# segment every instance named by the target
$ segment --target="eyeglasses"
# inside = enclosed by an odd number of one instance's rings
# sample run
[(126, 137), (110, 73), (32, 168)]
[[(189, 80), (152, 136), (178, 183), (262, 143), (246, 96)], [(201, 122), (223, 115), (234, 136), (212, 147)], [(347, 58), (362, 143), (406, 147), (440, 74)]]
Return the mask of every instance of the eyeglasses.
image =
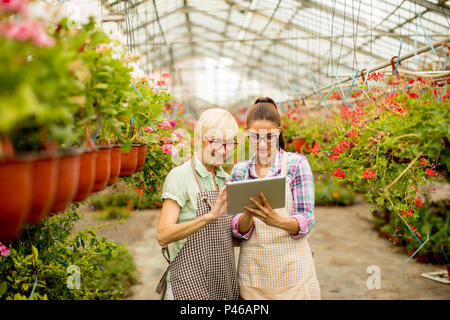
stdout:
[(247, 132), (247, 136), (250, 142), (253, 143), (259, 143), (263, 141), (264, 141), (267, 143), (275, 143), (277, 140), (280, 133), (278, 132), (274, 133), (270, 133), (266, 135), (263, 135), (257, 134), (253, 132)]
[(218, 139), (214, 139), (210, 140), (209, 138), (205, 137), (204, 138), (205, 140), (209, 142), (211, 146), (214, 150), (218, 150), (222, 148), (222, 147), (226, 150), (231, 150), (235, 149), (238, 145), (238, 143), (236, 137), (235, 137), (233, 142), (231, 142), (223, 143), (223, 141)]

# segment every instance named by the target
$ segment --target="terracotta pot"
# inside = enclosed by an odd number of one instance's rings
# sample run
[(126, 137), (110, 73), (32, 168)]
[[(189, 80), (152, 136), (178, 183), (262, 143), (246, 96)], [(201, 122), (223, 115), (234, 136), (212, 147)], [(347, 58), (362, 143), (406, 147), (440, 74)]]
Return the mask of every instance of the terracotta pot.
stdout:
[(146, 155), (147, 144), (141, 144), (139, 147), (138, 153), (138, 157), (137, 164), (135, 172), (141, 171), (145, 163), (145, 159)]
[(121, 165), (120, 176), (128, 176), (132, 175), (135, 171), (136, 170), (138, 157), (139, 145), (133, 145), (130, 151), (128, 152), (121, 151)]
[(46, 153), (39, 155), (34, 163), (33, 174), (32, 197), (32, 203), (30, 213), (26, 222), (32, 224), (37, 223), (45, 217), (51, 208), (56, 196), (58, 171), (59, 156)]
[(443, 255), (440, 253), (434, 253), (432, 254), (433, 262), (437, 264), (442, 264), (443, 260)]
[(91, 193), (94, 187), (95, 178), (96, 174), (96, 166), (97, 150), (91, 148), (83, 150), (84, 152), (80, 157), (80, 168), (78, 180), (78, 189), (75, 197), (73, 201), (77, 202), (85, 200)]
[(424, 263), (428, 263), (429, 261), (429, 256), (428, 254), (424, 254), (422, 255), (416, 255), (415, 257), (418, 262)]
[(111, 152), (112, 146), (99, 146), (96, 161), (96, 168), (95, 181), (94, 185), (93, 192), (97, 192), (103, 190), (106, 186), (108, 182), (110, 176), (111, 168)]
[(120, 151), (121, 146), (119, 145), (114, 145), (111, 150), (111, 170), (109, 179), (107, 184), (110, 185), (114, 184), (118, 177), (120, 173), (121, 165), (121, 149)]
[(295, 152), (300, 153), (302, 153), (304, 147), (307, 141), (306, 139), (302, 138), (293, 138), (292, 141), (292, 143), (294, 147)]
[(49, 212), (54, 214), (56, 213), (65, 210), (69, 204), (73, 201), (78, 189), (78, 185), (80, 165), (80, 158), (82, 151), (79, 149), (70, 149), (68, 150), (60, 151), (61, 156), (59, 159), (58, 164), (57, 187), (55, 200)]
[(6, 241), (14, 239), (21, 230), (21, 226), (27, 219), (31, 207), (32, 193), (33, 160), (29, 159), (15, 159), (0, 163), (0, 240)]

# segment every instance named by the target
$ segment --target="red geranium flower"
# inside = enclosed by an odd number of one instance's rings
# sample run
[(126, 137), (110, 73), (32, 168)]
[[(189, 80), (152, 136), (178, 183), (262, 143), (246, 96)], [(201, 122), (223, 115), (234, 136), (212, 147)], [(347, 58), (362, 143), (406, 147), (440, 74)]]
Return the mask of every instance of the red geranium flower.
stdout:
[(425, 174), (428, 176), (433, 176), (437, 175), (437, 172), (431, 168), (427, 168), (425, 171)]
[(370, 169), (365, 169), (363, 172), (362, 177), (368, 180), (376, 177), (377, 176), (375, 172), (372, 169), (368, 168)]
[(337, 168), (338, 169), (335, 169), (332, 175), (338, 177), (343, 178), (341, 179), (345, 179), (345, 174), (341, 169)]

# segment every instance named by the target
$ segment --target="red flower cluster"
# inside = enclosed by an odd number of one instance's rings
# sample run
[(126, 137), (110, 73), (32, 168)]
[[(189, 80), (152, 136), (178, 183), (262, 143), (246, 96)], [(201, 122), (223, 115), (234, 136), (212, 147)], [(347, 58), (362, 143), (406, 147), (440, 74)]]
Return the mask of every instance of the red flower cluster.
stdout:
[(331, 94), (330, 98), (333, 100), (337, 100), (341, 99), (341, 94), (339, 92), (335, 92)]
[(407, 213), (403, 210), (401, 210), (401, 214), (403, 217), (406, 213), (407, 216), (413, 216), (412, 208), (411, 210), (410, 207), (407, 211)]
[(339, 158), (339, 156), (334, 154), (330, 154), (329, 159), (331, 161), (337, 161)]
[(412, 98), (417, 99), (418, 97), (418, 95), (417, 94), (413, 92), (409, 92), (408, 94), (409, 98)]
[(157, 83), (158, 86), (163, 86), (167, 83), (163, 80), (158, 80)]
[(338, 160), (339, 158), (339, 154), (340, 154), (344, 153), (346, 148), (350, 148), (350, 145), (349, 140), (343, 140), (339, 142), (339, 144), (333, 147), (333, 152), (329, 157), (330, 161)]
[[(416, 233), (419, 239), (421, 238), (421, 236), (418, 231), (419, 230), (410, 224), (408, 224), (411, 229), (411, 232), (412, 230), (415, 235)], [(412, 235), (407, 239), (410, 241), (412, 240)]]
[(145, 192), (145, 189), (134, 188), (136, 189), (134, 190), (138, 193), (139, 197), (142, 197)]
[(337, 168), (338, 169), (335, 169), (332, 175), (336, 177), (341, 177), (339, 178), (345, 179), (345, 174), (341, 169)]
[(353, 128), (347, 133), (347, 137), (350, 138), (358, 138), (359, 136), (359, 132)]
[(362, 175), (360, 176), (368, 180), (372, 178), (376, 178), (377, 175), (376, 174), (373, 170), (369, 168), (364, 170)]
[(421, 208), (424, 204), (421, 200), (420, 196), (419, 196), (415, 199), (416, 205), (419, 207), (417, 208)]
[(342, 107), (340, 111), (341, 111), (341, 117), (339, 118), (344, 119), (352, 117), (352, 113), (350, 109), (348, 108), (350, 107)]
[(170, 74), (168, 73), (162, 73), (162, 77), (165, 78), (169, 78), (170, 76)]
[(437, 174), (437, 172), (431, 168), (428, 168), (425, 170), (425, 174), (428, 176), (436, 176)]
[(314, 143), (312, 148), (311, 151), (312, 154), (317, 154), (320, 150), (320, 145), (318, 143)]
[(408, 83), (411, 84), (412, 84), (417, 81), (418, 82), (422, 83), (420, 84), (425, 84), (426, 82), (421, 79), (423, 78), (419, 77), (416, 79), (409, 79)]
[(420, 161), (422, 165), (426, 165), (426, 160), (423, 156), (420, 160)]
[(368, 75), (368, 80), (374, 80), (376, 81), (381, 78), (384, 78), (384, 74), (383, 74), (379, 72), (373, 72)]

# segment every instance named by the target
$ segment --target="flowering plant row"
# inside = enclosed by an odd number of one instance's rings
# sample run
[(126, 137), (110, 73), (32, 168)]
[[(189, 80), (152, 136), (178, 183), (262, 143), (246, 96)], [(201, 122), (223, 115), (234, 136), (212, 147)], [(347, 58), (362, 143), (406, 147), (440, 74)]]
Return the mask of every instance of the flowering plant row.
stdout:
[[(425, 232), (424, 219), (429, 208), (428, 198), (433, 189), (430, 184), (447, 176), (450, 166), (450, 101), (448, 92), (449, 84), (440, 85), (419, 78), (411, 79), (395, 91), (385, 92), (379, 88), (370, 89), (360, 84), (364, 91), (360, 90), (351, 96), (360, 98), (352, 105), (343, 100), (336, 108), (319, 113), (315, 110), (307, 112), (296, 111), (284, 115), (289, 130), (289, 120), (304, 121), (302, 129), (297, 126), (298, 134), (309, 141), (309, 146), (303, 150), (308, 156), (314, 171), (321, 173), (327, 173), (344, 182), (350, 190), (363, 193), (366, 199), (374, 204), (373, 210), (386, 210), (397, 227), (389, 229), (393, 235), (398, 230), (403, 230), (405, 241), (413, 242), (419, 247), (420, 243), (415, 240), (412, 233)], [(435, 248), (447, 243), (449, 235), (441, 234), (439, 240), (435, 240)], [(375, 74), (369, 80), (376, 81), (383, 78), (383, 74)], [(320, 127), (310, 120), (303, 120), (311, 118), (318, 118), (317, 123), (322, 122)], [(419, 194), (418, 186), (425, 186), (426, 193)], [(341, 99), (340, 92), (331, 96), (337, 100)], [(417, 238), (423, 241), (426, 235), (418, 233)], [(302, 115), (297, 119), (293, 119), (293, 113)]]

